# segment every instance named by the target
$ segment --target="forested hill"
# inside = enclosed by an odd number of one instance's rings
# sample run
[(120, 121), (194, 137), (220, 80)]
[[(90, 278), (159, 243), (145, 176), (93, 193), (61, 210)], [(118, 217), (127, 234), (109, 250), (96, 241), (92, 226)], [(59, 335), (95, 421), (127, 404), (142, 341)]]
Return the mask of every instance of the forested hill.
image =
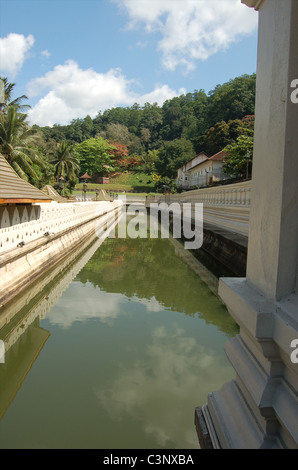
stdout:
[[(42, 130), (44, 136), (48, 142), (66, 140), (80, 143), (92, 137), (100, 136), (107, 140), (125, 144), (129, 150), (130, 155), (139, 155), (155, 150), (161, 150), (168, 145), (173, 147), (173, 160), (177, 152), (181, 161), (185, 161), (200, 151), (204, 151), (211, 156), (236, 138), (235, 129), (239, 127), (239, 121), (248, 116), (254, 115), (256, 74), (240, 76), (221, 85), (217, 85), (215, 89), (206, 94), (204, 90), (195, 91), (166, 101), (162, 106), (147, 103), (143, 106), (136, 104), (130, 107), (117, 107), (100, 112), (93, 120), (89, 115), (82, 119), (75, 119), (68, 125), (55, 125), (51, 127), (40, 127), (34, 124), (33, 129)], [(161, 175), (163, 169), (159, 168)], [(173, 167), (178, 167), (176, 162)]]

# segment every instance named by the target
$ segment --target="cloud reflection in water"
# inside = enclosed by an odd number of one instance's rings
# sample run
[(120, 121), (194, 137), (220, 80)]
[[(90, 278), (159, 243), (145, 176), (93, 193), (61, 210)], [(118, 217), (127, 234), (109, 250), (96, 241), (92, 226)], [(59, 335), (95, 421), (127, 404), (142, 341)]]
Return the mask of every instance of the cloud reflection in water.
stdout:
[[(203, 404), (210, 389), (210, 384), (215, 376), (217, 381), (216, 385), (223, 383), (227, 376), (228, 370), (217, 355), (215, 351), (197, 343), (195, 337), (185, 336), (185, 331), (176, 324), (172, 324), (170, 328), (161, 326), (154, 329), (151, 342), (146, 349), (145, 356), (135, 360), (131, 367), (124, 366), (108, 386), (98, 387), (95, 392), (101, 404), (111, 416), (115, 420), (135, 419), (141, 422), (141, 426), (146, 435), (155, 437), (159, 446), (164, 447), (176, 444), (176, 448), (192, 448), (198, 446), (194, 430), (189, 424), (193, 418), (194, 409), (199, 403)], [(181, 407), (177, 407), (177, 403), (181, 403)]]

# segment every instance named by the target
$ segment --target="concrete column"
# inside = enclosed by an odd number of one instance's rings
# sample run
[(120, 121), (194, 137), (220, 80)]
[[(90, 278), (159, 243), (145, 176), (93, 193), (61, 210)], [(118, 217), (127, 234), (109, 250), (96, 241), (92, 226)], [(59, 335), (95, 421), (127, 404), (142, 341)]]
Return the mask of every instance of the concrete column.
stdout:
[(210, 393), (206, 405), (196, 410), (196, 424), (201, 444), (221, 448), (298, 448), (298, 365), (295, 360), (298, 354), (293, 354), (293, 343), (298, 344), (298, 303), (297, 280), (298, 236), (298, 105), (293, 99), (293, 81), (298, 79), (298, 0), (241, 0), (246, 4), (259, 10), (259, 31), (255, 130), (247, 270), (247, 278), (222, 278), (219, 284), (219, 293), (233, 317), (240, 326), (240, 334), (225, 345), (226, 353), (236, 372), (235, 380), (224, 385), (220, 391)]
[(266, 0), (261, 4), (259, 16), (259, 31), (256, 110), (254, 151), (253, 161), (251, 217), (249, 233), (247, 276), (248, 281), (263, 292), (270, 298), (278, 300), (296, 290), (298, 249), (298, 105), (291, 102), (292, 89), (291, 84), (294, 79), (298, 79), (298, 0)]

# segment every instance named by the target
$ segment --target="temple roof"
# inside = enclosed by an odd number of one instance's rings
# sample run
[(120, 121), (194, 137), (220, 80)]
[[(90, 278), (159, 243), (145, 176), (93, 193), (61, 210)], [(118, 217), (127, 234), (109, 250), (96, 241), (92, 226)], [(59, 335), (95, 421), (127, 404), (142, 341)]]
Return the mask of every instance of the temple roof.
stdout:
[(90, 179), (91, 177), (86, 173), (83, 174), (83, 175), (79, 177), (80, 179), (84, 178), (85, 179)]
[(17, 174), (0, 153), (0, 204), (11, 203), (25, 203), (48, 202), (52, 202), (53, 199), (34, 186), (22, 179)]
[(58, 202), (64, 202), (62, 203), (68, 202), (68, 200), (62, 196), (50, 185), (47, 185), (42, 188), (42, 192), (47, 195), (54, 200)]

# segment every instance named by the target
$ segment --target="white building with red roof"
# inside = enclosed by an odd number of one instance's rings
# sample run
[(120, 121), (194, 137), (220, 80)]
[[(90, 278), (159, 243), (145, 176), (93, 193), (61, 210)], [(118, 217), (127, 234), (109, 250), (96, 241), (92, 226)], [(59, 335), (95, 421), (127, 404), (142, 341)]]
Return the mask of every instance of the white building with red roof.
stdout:
[(189, 189), (199, 187), (206, 187), (216, 182), (220, 182), (230, 178), (223, 170), (225, 159), (228, 155), (225, 151), (221, 151), (210, 157), (204, 152), (202, 152), (178, 169), (178, 172), (176, 182), (178, 186), (184, 189)]

